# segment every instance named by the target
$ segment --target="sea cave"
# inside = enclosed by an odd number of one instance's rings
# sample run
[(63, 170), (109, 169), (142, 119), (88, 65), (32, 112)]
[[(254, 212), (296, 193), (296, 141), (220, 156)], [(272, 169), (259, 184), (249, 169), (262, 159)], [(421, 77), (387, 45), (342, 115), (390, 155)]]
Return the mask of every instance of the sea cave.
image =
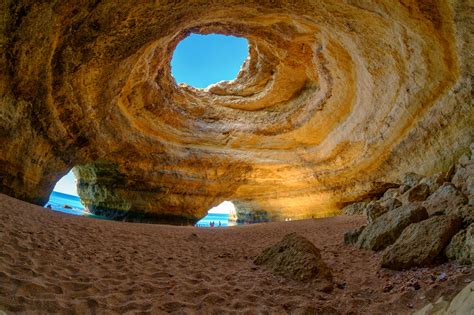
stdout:
[[(58, 1), (4, 0), (0, 6), (0, 238), (0, 314), (22, 313), (279, 314), (472, 314), (474, 310), (474, 171), (473, 36), (474, 6), (467, 0), (330, 0), (120, 1), (112, 0)], [(72, 169), (78, 197), (91, 217), (55, 212), (45, 208), (57, 182)], [(215, 71), (233, 63), (232, 72), (205, 82), (206, 69), (196, 54), (183, 55), (180, 49), (193, 41), (223, 37), (236, 44), (219, 56), (220, 47), (207, 48)], [(237, 226), (202, 226), (196, 223), (225, 202)], [(180, 78), (196, 65), (193, 82)], [(186, 63), (179, 69), (180, 55)]]

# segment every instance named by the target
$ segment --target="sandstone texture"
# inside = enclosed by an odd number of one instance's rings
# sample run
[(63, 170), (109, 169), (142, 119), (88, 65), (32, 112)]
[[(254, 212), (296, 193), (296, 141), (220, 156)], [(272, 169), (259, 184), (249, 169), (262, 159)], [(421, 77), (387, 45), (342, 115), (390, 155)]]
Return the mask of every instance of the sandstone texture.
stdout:
[(467, 227), (473, 223), (474, 223), (474, 205), (464, 205), (454, 209), (447, 209), (446, 214), (450, 214), (459, 216), (462, 219), (463, 227)]
[(446, 249), (446, 256), (451, 260), (455, 260), (462, 264), (470, 264), (474, 265), (474, 224), (472, 224), (466, 229), (461, 231), (454, 236), (449, 244)]
[(357, 242), (357, 246), (361, 248), (374, 250), (376, 251), (381, 250), (394, 243), (406, 227), (413, 223), (421, 221), (429, 217), (425, 208), (418, 205), (409, 204), (398, 208), (392, 211), (385, 213), (365, 228), (360, 235)]
[(467, 203), (468, 199), (451, 183), (445, 183), (435, 191), (423, 204), (423, 205), (427, 210), (429, 214), (441, 213), (448, 212), (452, 211)]
[(436, 216), (418, 223), (412, 224), (405, 229), (395, 243), (384, 251), (382, 258), (382, 267), (399, 270), (408, 269), (412, 267), (419, 267), (426, 266), (433, 263), (438, 256), (449, 243), (451, 239), (459, 230), (461, 226), (461, 221), (459, 217), (453, 216)]
[(406, 204), (411, 202), (415, 202), (422, 201), (426, 200), (430, 194), (430, 188), (427, 184), (421, 183), (422, 184), (418, 184), (411, 188), (407, 191), (399, 198), (402, 202)]
[(462, 290), (453, 298), (451, 302), (445, 301), (442, 296), (435, 304), (431, 303), (427, 305), (421, 309), (413, 313), (413, 315), (455, 315), (474, 314), (474, 281), (472, 281)]
[(474, 206), (474, 158), (469, 159), (468, 155), (463, 155), (458, 162), (458, 166), (456, 172), (453, 177), (452, 182), (455, 186), (461, 190), (464, 195), (470, 196), (469, 201), (470, 205)]
[(265, 249), (254, 261), (256, 265), (262, 265), (267, 267), (274, 273), (294, 280), (307, 282), (318, 279), (321, 280), (331, 280), (332, 276), (329, 269), (321, 258), (320, 250), (313, 245), (309, 240), (295, 233), (287, 234), (279, 243)]
[[(382, 266), (392, 269), (409, 269), (413, 267), (424, 267), (443, 261), (447, 258), (462, 264), (474, 264), (474, 206), (468, 203), (474, 196), (460, 178), (469, 178), (465, 166), (474, 164), (474, 155), (470, 152), (463, 156), (445, 172), (441, 172), (434, 175), (424, 177), (414, 173), (409, 173), (404, 176), (398, 189), (388, 189), (380, 199), (364, 203), (356, 203), (347, 205), (345, 209), (353, 207), (361, 208), (366, 217), (368, 223), (367, 227), (356, 230), (347, 231), (344, 235), (344, 244), (355, 244), (361, 248), (376, 250), (385, 249), (382, 259)], [(413, 209), (418, 209), (419, 214), (412, 213)], [(440, 302), (436, 307), (444, 304)]]
[(359, 228), (347, 231), (344, 235), (344, 243), (347, 244), (355, 244), (363, 230), (365, 229), (366, 225), (364, 225), (360, 227)]
[(365, 209), (368, 204), (368, 202), (367, 201), (364, 201), (360, 202), (352, 203), (346, 206), (342, 209), (342, 213), (346, 215), (363, 215)]
[(367, 217), (368, 223), (372, 223), (373, 222), (379, 217), (388, 211), (389, 209), (386, 207), (377, 202), (370, 202), (365, 209), (365, 213)]
[(390, 211), (395, 209), (403, 205), (401, 201), (400, 201), (396, 198), (391, 198), (389, 199), (382, 202), (381, 201), (381, 205)]
[[(78, 191), (85, 205), (93, 212), (128, 218), (185, 221), (194, 221), (205, 215), (210, 208), (226, 200), (245, 203), (251, 211), (264, 211), (271, 220), (318, 217), (336, 212), (341, 204), (362, 199), (376, 186), (383, 182), (395, 182), (402, 174), (412, 171), (430, 175), (446, 170), (473, 140), (472, 65), (472, 6), (469, 1), (414, 1), (410, 0), (324, 1), (251, 1), (236, 0), (214, 1), (197, 0), (133, 2), (108, 0), (58, 1), (6, 0), (0, 4), (0, 121), (0, 192), (37, 204), (44, 204), (57, 181), (73, 167), (78, 177)], [(191, 32), (203, 34), (216, 33), (246, 37), (249, 41), (249, 57), (235, 80), (221, 82), (202, 90), (176, 83), (171, 75), (170, 62), (176, 45)]]

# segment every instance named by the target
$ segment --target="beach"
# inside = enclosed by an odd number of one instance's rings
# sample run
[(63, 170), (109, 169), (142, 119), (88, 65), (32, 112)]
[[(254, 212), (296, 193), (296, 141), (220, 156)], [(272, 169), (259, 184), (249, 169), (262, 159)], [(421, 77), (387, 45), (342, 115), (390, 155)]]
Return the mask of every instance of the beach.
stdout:
[[(450, 298), (463, 288), (473, 277), (472, 269), (452, 263), (446, 263), (433, 267), (400, 272), (380, 269), (381, 255), (343, 244), (343, 232), (366, 223), (363, 216), (343, 216), (287, 222), (278, 222), (222, 228), (202, 228), (117, 222), (64, 214), (23, 202), (5, 195), (0, 195), (0, 310), (9, 313), (23, 312), (88, 314), (95, 313), (207, 314), (236, 313), (256, 314), (408, 314), (441, 297)], [(283, 278), (253, 263), (254, 258), (265, 248), (281, 240), (284, 235), (294, 232), (302, 235), (315, 244), (334, 276), (334, 289), (330, 292), (317, 291), (309, 284)]]

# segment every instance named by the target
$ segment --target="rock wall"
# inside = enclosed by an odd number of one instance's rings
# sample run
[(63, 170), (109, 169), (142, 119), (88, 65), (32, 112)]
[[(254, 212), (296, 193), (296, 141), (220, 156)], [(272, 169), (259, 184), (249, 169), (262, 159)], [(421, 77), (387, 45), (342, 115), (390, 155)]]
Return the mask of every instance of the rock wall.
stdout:
[[(472, 36), (474, 8), (469, 0), (409, 0), (243, 1), (231, 0), (211, 2), (202, 0), (133, 2), (112, 0), (42, 2), (30, 0), (5, 0), (0, 5), (0, 84), (0, 192), (38, 204), (44, 203), (57, 180), (76, 165), (80, 197), (91, 210), (133, 216), (195, 220), (206, 214), (207, 210), (225, 200), (235, 200), (268, 212), (271, 219), (302, 218), (333, 213), (340, 204), (368, 194), (382, 182), (396, 182), (401, 174), (411, 171), (429, 175), (447, 168), (474, 139), (474, 114), (472, 98), (473, 50)], [(250, 42), (249, 57), (236, 80), (201, 89), (176, 84), (170, 73), (170, 62), (174, 48), (189, 32), (229, 34), (246, 37)]]

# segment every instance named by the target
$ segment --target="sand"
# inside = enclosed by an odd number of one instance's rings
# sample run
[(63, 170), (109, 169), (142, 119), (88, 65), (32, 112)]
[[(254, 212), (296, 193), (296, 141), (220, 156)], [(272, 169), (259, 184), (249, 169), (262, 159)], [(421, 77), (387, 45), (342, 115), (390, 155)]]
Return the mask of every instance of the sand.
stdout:
[[(100, 220), (59, 213), (20, 201), (0, 194), (0, 310), (9, 313), (28, 311), (48, 313), (134, 313), (219, 314), (224, 313), (273, 314), (407, 314), (442, 296), (449, 298), (462, 289), (473, 277), (472, 270), (449, 262), (435, 267), (399, 272), (380, 269), (380, 255), (343, 244), (343, 233), (364, 223), (364, 217), (342, 216), (320, 219), (262, 224), (225, 228), (202, 228), (126, 223)], [(331, 269), (335, 278), (335, 289), (330, 293), (319, 292), (310, 285), (283, 278), (253, 264), (253, 260), (264, 248), (278, 241), (286, 234), (296, 232), (306, 237), (322, 250), (322, 257)]]

